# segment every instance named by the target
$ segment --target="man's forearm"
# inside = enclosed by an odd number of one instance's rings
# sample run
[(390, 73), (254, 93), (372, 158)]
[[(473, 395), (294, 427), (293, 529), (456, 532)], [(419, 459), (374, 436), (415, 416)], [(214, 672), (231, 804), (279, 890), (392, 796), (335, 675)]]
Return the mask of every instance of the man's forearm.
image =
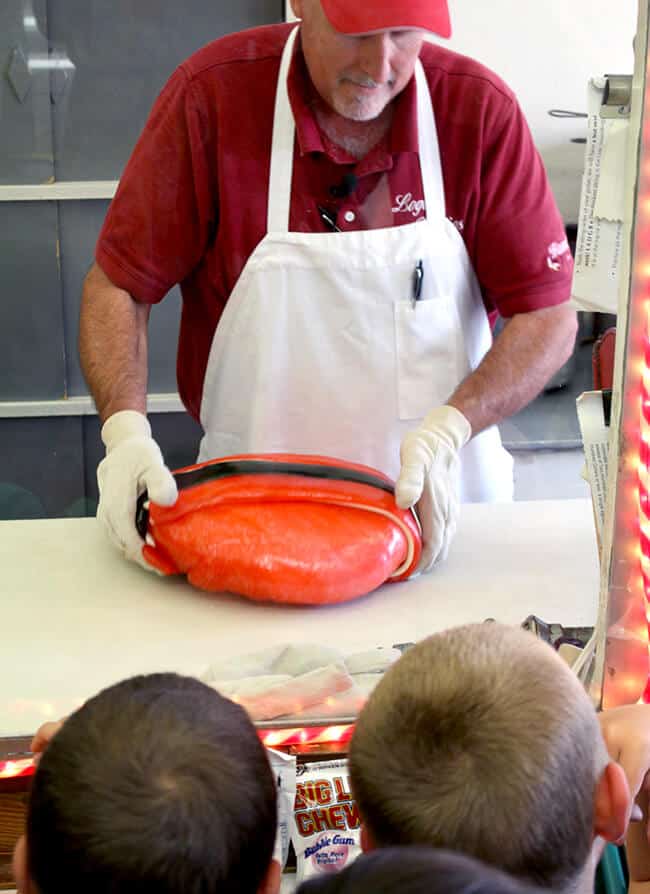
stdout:
[(473, 435), (516, 413), (534, 399), (553, 375), (572, 354), (577, 328), (576, 312), (564, 304), (559, 306), (514, 316), (509, 320), (478, 368), (463, 381), (447, 402), (462, 412), (470, 423)]
[(79, 347), (82, 370), (95, 401), (100, 418), (104, 421), (118, 411), (129, 409), (146, 413), (147, 365), (147, 327), (150, 308), (133, 300), (129, 293), (115, 286), (96, 263), (89, 272), (84, 283), (80, 318)]

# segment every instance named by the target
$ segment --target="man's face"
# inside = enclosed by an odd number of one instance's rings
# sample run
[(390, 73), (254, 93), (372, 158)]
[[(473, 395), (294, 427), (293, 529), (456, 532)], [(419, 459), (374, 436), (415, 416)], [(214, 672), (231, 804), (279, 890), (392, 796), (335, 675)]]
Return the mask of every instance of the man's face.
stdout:
[(411, 78), (423, 39), (422, 32), (415, 30), (388, 31), (359, 36), (348, 36), (335, 31), (324, 14), (320, 0), (291, 0), (294, 13), (302, 19), (301, 36), (304, 55), (311, 78), (322, 99), (341, 116), (356, 121), (369, 121), (378, 117), (391, 100), (401, 92)]

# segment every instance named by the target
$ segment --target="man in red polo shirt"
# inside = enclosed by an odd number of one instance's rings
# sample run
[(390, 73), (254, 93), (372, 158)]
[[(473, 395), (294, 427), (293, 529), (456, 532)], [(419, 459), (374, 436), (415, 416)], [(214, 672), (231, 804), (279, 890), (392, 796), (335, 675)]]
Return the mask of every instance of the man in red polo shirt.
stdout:
[[(423, 41), (424, 33), (451, 34), (446, 0), (291, 0), (301, 24), (259, 28), (214, 41), (181, 65), (165, 86), (127, 166), (105, 222), (83, 294), (80, 339), (82, 364), (102, 420), (107, 455), (98, 468), (101, 520), (126, 556), (140, 562), (142, 542), (134, 527), (135, 497), (145, 486), (155, 502), (173, 504), (177, 490), (146, 420), (146, 345), (149, 308), (180, 282), (183, 304), (178, 356), (178, 389), (187, 408), (204, 426), (200, 460), (231, 454), (274, 451), (328, 454), (376, 467), (397, 479), (396, 496), (401, 507), (417, 505), (425, 545), (420, 571), (444, 558), (455, 529), (459, 500), (503, 500), (512, 498), (512, 460), (502, 448), (496, 424), (531, 401), (571, 353), (577, 325), (568, 304), (573, 262), (541, 162), (513, 94), (499, 78), (478, 63)], [(507, 323), (493, 344), (489, 317), (499, 313)]]

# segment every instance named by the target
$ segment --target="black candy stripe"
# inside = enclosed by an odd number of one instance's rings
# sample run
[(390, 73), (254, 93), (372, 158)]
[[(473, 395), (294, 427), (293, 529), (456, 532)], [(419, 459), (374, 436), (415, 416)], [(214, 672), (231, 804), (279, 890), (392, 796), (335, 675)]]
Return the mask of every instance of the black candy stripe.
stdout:
[[(379, 476), (371, 473), (333, 465), (267, 460), (236, 460), (234, 461), (216, 461), (199, 468), (173, 474), (179, 490), (185, 490), (212, 481), (224, 478), (256, 474), (273, 475), (293, 475), (308, 478), (346, 482), (368, 485), (394, 495), (394, 486)], [(146, 490), (138, 499), (136, 513), (136, 527), (140, 535), (144, 539), (148, 526), (148, 511), (143, 507), (148, 498)]]

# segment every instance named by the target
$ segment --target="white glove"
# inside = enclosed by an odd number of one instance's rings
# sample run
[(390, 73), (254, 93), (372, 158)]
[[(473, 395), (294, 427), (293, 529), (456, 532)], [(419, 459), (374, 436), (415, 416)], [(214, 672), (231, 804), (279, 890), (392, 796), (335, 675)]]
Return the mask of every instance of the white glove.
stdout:
[(403, 439), (400, 450), (401, 468), (395, 491), (397, 505), (404, 510), (417, 504), (417, 512), (422, 527), (423, 549), (417, 572), (426, 572), (445, 559), (456, 529), (460, 503), (459, 490), (459, 461), (458, 452), (471, 437), (471, 426), (463, 414), (452, 406), (445, 405), (431, 411), (425, 418), (419, 428), (408, 433)]
[(127, 410), (118, 412), (108, 418), (101, 430), (101, 437), (106, 449), (106, 456), (99, 464), (97, 474), (100, 496), (97, 517), (105, 528), (111, 541), (128, 559), (136, 562), (148, 570), (153, 570), (142, 557), (143, 542), (135, 526), (137, 497), (146, 489), (151, 500), (163, 506), (174, 505), (178, 495), (176, 483), (171, 473), (164, 463), (159, 446), (152, 438), (150, 425), (146, 417), (139, 412)]

